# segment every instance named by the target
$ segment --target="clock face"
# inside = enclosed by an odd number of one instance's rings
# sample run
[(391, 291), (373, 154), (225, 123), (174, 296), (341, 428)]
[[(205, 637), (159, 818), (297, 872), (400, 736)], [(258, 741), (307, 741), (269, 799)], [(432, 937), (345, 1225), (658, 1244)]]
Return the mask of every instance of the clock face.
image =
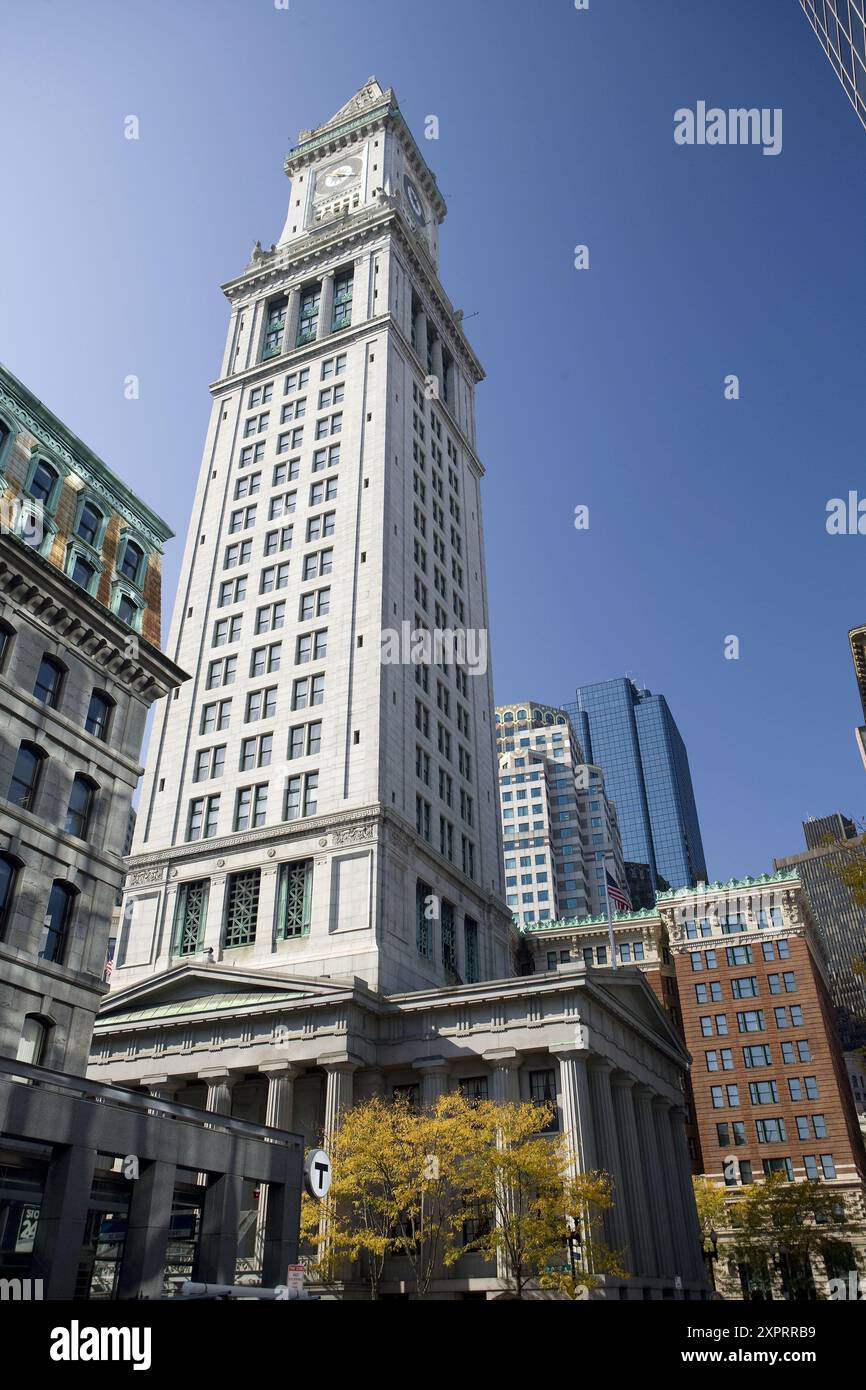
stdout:
[(423, 204), (417, 189), (415, 185), (409, 177), (405, 175), (404, 180), (404, 187), (407, 200), (413, 215), (418, 223), (423, 226), (426, 221)]
[(356, 156), (332, 166), (319, 175), (322, 186), (329, 191), (339, 190), (359, 175), (361, 167), (361, 160)]

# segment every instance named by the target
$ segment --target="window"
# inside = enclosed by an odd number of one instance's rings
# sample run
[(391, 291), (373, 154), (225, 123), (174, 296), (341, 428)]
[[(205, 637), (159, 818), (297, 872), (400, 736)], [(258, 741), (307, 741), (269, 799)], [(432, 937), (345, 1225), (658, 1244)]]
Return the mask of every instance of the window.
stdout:
[(77, 535), (92, 547), (97, 548), (104, 518), (101, 512), (91, 500), (85, 500), (82, 505), (75, 530)]
[(204, 705), (200, 726), (200, 734), (223, 730), (228, 727), (230, 718), (231, 699)]
[(57, 470), (43, 460), (39, 460), (34, 470), (28, 490), (30, 496), (40, 502), (45, 506), (48, 506), (59, 477)]
[(312, 860), (281, 865), (279, 872), (275, 928), (276, 940), (285, 940), (308, 935), (310, 928), (312, 881)]
[(311, 678), (304, 678), (293, 681), (292, 710), (296, 710), (323, 703), (324, 695), (324, 675), (320, 674)]
[(740, 977), (731, 979), (732, 996), (736, 999), (758, 997), (759, 993), (758, 982), (757, 977)]
[(831, 1154), (821, 1154), (820, 1158), (823, 1179), (830, 1180), (836, 1179), (837, 1175), (833, 1158)]
[(290, 562), (286, 561), (276, 565), (266, 567), (261, 571), (260, 586), (260, 593), (265, 594), (288, 586)]
[(91, 695), (85, 722), (85, 731), (102, 741), (107, 739), (114, 702), (105, 692), (94, 689)]
[(308, 519), (306, 541), (310, 542), (334, 535), (335, 527), (335, 512), (327, 512)]
[(283, 820), (290, 821), (315, 815), (317, 810), (318, 782), (318, 771), (288, 777), (285, 784)]
[(43, 1060), (50, 1030), (50, 1025), (35, 1015), (26, 1015), (23, 1021), (21, 1036), (19, 1040), (16, 1052), (16, 1061), (33, 1066), (40, 1066)]
[(36, 679), (33, 692), (35, 698), (50, 708), (58, 708), (66, 669), (60, 662), (46, 655), (42, 659)]
[(302, 291), (300, 305), (297, 341), (297, 347), (314, 340), (317, 334), (321, 287), (317, 284)]
[(0, 854), (0, 936), (4, 932), (9, 919), (19, 865), (17, 861), (7, 854)]
[[(263, 550), (265, 556), (281, 553), (291, 549), (293, 541), (293, 525), (287, 525), (266, 533)], [(287, 578), (288, 572), (288, 562), (282, 567)], [(266, 592), (263, 576), (261, 592)], [(279, 584), (275, 587), (285, 587)], [(269, 587), (274, 587), (273, 583)]]
[(219, 619), (214, 625), (211, 646), (216, 647), (234, 643), (240, 640), (242, 625), (242, 615), (237, 615), (229, 619)]
[(255, 768), (269, 765), (271, 761), (273, 741), (273, 734), (264, 734), (243, 739), (241, 743), (239, 770), (248, 771)]
[(209, 891), (209, 880), (205, 879), (179, 885), (175, 917), (173, 954), (183, 956), (195, 955), (203, 947)]
[(772, 1104), (778, 1104), (778, 1087), (775, 1080), (765, 1080), (767, 1081), (749, 1082), (750, 1099), (753, 1105)]
[(462, 1097), (467, 1100), (470, 1104), (488, 1100), (489, 1096), (489, 1085), (487, 1076), (475, 1076), (461, 1079), (459, 1083), (459, 1091)]
[(82, 555), (76, 554), (74, 558), (71, 573), (72, 581), (87, 592), (91, 591), (92, 584), (97, 572), (96, 567)]
[(333, 550), (328, 549), (316, 552), (304, 556), (302, 577), (305, 581), (329, 574), (332, 570)]
[(76, 891), (71, 885), (61, 881), (55, 881), (52, 886), (44, 922), (44, 933), (39, 957), (44, 960), (57, 963), (61, 962), (64, 955), (72, 914)]
[(136, 627), (140, 611), (139, 606), (128, 594), (121, 593), (118, 599), (116, 611), (118, 616), (122, 622), (131, 627)]
[(86, 839), (91, 815), (96, 788), (91, 779), (81, 774), (76, 774), (73, 781), (65, 819), (64, 832), (82, 840)]
[(449, 902), (443, 899), (441, 906), (441, 928), (442, 960), (444, 968), (456, 969), (456, 939), (454, 906)]
[(263, 719), (273, 718), (276, 714), (277, 702), (277, 686), (249, 692), (247, 696), (244, 722), (253, 722)]
[(533, 1103), (552, 1107), (553, 1113), (551, 1117), (543, 1127), (542, 1132), (550, 1132), (558, 1129), (556, 1078), (555, 1069), (546, 1069), (529, 1072), (529, 1083), (530, 1099)]
[(793, 1164), (790, 1157), (784, 1157), (782, 1158), (766, 1158), (762, 1160), (763, 1171), (767, 1176), (777, 1173), (782, 1173), (789, 1182), (794, 1182)]
[(726, 956), (728, 965), (733, 966), (743, 964), (751, 964), (753, 957), (751, 944), (739, 944), (726, 948)]
[(276, 603), (259, 608), (256, 613), (255, 634), (259, 635), (281, 629), (285, 623), (285, 601), (281, 600)]
[(464, 920), (464, 950), (465, 962), (464, 971), (467, 983), (477, 982), (479, 978), (478, 925), (475, 920), (467, 916)]
[(743, 1048), (744, 1063), (747, 1068), (763, 1067), (772, 1065), (772, 1057), (769, 1045), (756, 1045)]
[(351, 324), (352, 299), (353, 295), (353, 273), (351, 269), (341, 273), (335, 277), (332, 325), (332, 331), (336, 332)]
[(202, 798), (195, 798), (190, 802), (188, 816), (186, 840), (189, 842), (201, 839), (211, 838), (216, 834), (219, 814), (220, 797), (219, 793)]
[(144, 558), (144, 550), (135, 542), (128, 539), (123, 550), (123, 554), (119, 570), (120, 574), (134, 584), (140, 585), (140, 580)]
[(739, 1033), (748, 1032), (765, 1031), (765, 1018), (763, 1010), (752, 1010), (737, 1013), (737, 1024)]
[(36, 799), (45, 755), (35, 744), (23, 742), (19, 749), (7, 796), (9, 802), (23, 810), (33, 811)]
[(321, 744), (321, 721), (315, 721), (308, 724), (294, 726), (289, 730), (288, 758), (293, 759), (319, 753)]
[(225, 762), (226, 745), (224, 744), (197, 751), (195, 758), (193, 776), (193, 781), (197, 782), (221, 776), (224, 770)]
[(234, 830), (238, 831), (262, 827), (266, 822), (267, 812), (268, 783), (237, 789), (234, 822)]
[(250, 669), (250, 676), (258, 676), (280, 670), (282, 642), (277, 642), (254, 649), (251, 656)]
[(299, 620), (303, 621), (328, 614), (330, 610), (330, 588), (324, 588), (317, 591), (313, 591), (302, 595), (300, 601)]
[(4, 665), (15, 635), (14, 629), (7, 623), (0, 621), (0, 670)]
[(286, 319), (287, 305), (287, 300), (283, 297), (271, 302), (267, 307), (264, 331), (264, 336), (261, 360), (266, 360), (281, 354)]
[(432, 912), (435, 907), (435, 900), (432, 889), (427, 883), (417, 879), (416, 884), (416, 946), (419, 953), (428, 959), (432, 959), (433, 953), (433, 941), (431, 927)]
[(260, 870), (256, 869), (229, 875), (227, 886), (223, 946), (228, 949), (249, 945), (255, 941), (258, 911), (260, 882)]
[(757, 1139), (759, 1143), (777, 1143), (786, 1141), (786, 1131), (784, 1121), (780, 1116), (769, 1119), (763, 1119), (755, 1121)]

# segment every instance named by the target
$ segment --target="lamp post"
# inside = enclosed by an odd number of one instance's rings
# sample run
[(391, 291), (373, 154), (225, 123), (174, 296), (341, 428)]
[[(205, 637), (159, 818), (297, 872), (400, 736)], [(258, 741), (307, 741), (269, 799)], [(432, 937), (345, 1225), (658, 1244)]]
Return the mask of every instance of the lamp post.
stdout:
[(566, 1220), (567, 1226), (566, 1241), (568, 1246), (572, 1280), (577, 1281), (577, 1262), (580, 1255), (581, 1245), (577, 1222), (573, 1216), (567, 1216)]

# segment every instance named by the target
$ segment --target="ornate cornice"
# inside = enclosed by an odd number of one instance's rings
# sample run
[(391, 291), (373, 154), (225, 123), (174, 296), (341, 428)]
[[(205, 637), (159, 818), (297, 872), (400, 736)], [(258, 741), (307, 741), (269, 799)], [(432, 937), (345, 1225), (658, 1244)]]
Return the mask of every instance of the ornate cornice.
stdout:
[(667, 890), (656, 894), (656, 904), (687, 897), (704, 898), (714, 893), (725, 892), (769, 886), (794, 881), (799, 883), (799, 877), (796, 870), (786, 869), (775, 873), (716, 882)]
[(38, 448), (42, 445), (79, 476), (117, 512), (142, 531), (154, 547), (161, 552), (165, 541), (174, 536), (172, 529), (116, 476), (100, 458), (71, 431), (22, 383), (4, 366), (0, 363), (0, 403), (18, 424), (32, 434)]
[[(519, 929), (521, 935), (545, 932), (563, 932), (579, 928), (585, 928), (608, 925), (608, 919), (606, 914), (578, 918), (569, 918), (546, 922), (522, 925)], [(645, 908), (629, 912), (617, 912), (612, 914), (614, 926), (626, 927), (633, 923), (639, 924), (651, 920), (659, 920), (658, 910)]]
[(0, 537), (0, 592), (21, 610), (26, 610), (27, 620), (44, 626), (51, 635), (61, 638), (67, 646), (76, 648), (90, 665), (104, 670), (142, 699), (149, 703), (165, 695), (189, 677), (158, 649), (120, 622), (117, 617), (20, 538), (8, 533)]

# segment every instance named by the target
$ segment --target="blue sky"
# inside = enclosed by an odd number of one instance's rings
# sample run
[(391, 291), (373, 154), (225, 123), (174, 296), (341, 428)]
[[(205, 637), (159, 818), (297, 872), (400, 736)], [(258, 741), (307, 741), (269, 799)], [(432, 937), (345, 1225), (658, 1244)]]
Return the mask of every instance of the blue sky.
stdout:
[[(838, 809), (862, 814), (864, 781), (852, 734), (860, 716), (846, 629), (866, 620), (863, 587), (866, 538), (826, 534), (826, 501), (855, 489), (864, 494), (866, 138), (796, 0), (593, 0), (583, 14), (568, 0), (436, 0), (294, 0), (281, 12), (268, 0), (125, 0), (5, 0), (2, 27), (3, 216), (0, 220), (0, 356), (183, 535), (228, 317), (219, 285), (242, 270), (253, 242), (278, 238), (288, 199), (281, 161), (300, 130), (325, 120), (372, 74), (393, 87), (450, 204), (442, 235), (442, 279), (489, 374), (479, 393), (479, 451), (487, 469), (485, 513), (496, 699), (567, 700), (577, 684), (625, 673), (667, 697), (687, 744), (711, 877), (758, 872), (801, 846), (800, 819)], [(673, 111), (697, 104), (783, 108), (783, 153), (772, 159), (756, 148), (676, 146)], [(166, 557), (166, 611), (174, 591), (181, 542)], [(740, 376), (741, 400), (724, 401), (723, 377)], [(590, 270), (573, 269), (575, 244), (590, 246)], [(422, 141), (426, 115), (439, 116), (440, 140)], [(123, 139), (125, 115), (140, 117), (140, 141)], [(141, 399), (124, 400), (126, 374), (140, 376)], [(589, 531), (573, 528), (575, 505), (590, 506)], [(740, 637), (740, 660), (723, 659), (726, 635)]]

